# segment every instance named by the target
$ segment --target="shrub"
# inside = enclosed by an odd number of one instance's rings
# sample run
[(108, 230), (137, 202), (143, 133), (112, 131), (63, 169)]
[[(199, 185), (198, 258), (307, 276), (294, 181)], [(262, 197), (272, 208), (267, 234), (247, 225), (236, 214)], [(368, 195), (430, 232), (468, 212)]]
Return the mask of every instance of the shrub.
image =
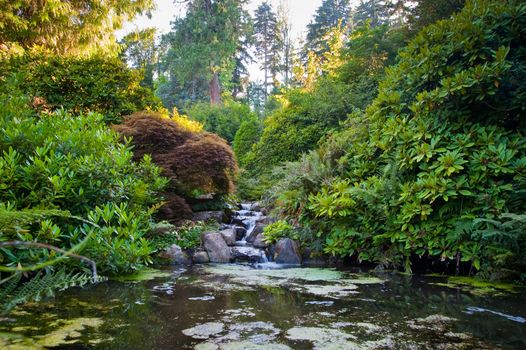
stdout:
[(516, 264), (525, 253), (524, 238), (514, 230), (497, 230), (493, 227), (511, 212), (522, 213), (526, 210), (524, 195), (526, 184), (526, 139), (524, 133), (525, 93), (526, 66), (524, 62), (526, 5), (518, 1), (500, 2), (476, 0), (468, 2), (464, 10), (450, 20), (441, 21), (422, 31), (400, 54), (399, 63), (388, 70), (386, 78), (381, 84), (378, 96), (364, 114), (354, 113), (347, 123), (347, 129), (333, 136), (319, 149), (303, 159), (300, 163), (289, 165), (282, 181), (275, 190), (279, 195), (276, 199), (282, 214), (312, 228), (313, 234), (323, 238), (325, 252), (343, 256), (355, 256), (361, 261), (372, 261), (385, 265), (404, 266), (410, 270), (412, 256), (427, 257), (437, 261), (452, 261), (459, 270), (464, 262), (487, 277), (517, 277), (524, 265)]
[[(131, 115), (125, 118), (123, 124), (113, 127), (126, 138), (131, 138), (134, 146), (135, 159), (139, 159), (145, 155), (151, 155), (153, 162), (163, 168), (163, 174), (171, 180), (169, 199), (166, 209), (161, 209), (161, 213), (172, 213), (177, 216), (163, 218), (169, 220), (179, 220), (187, 217), (189, 206), (182, 199), (190, 199), (205, 194), (213, 193), (220, 197), (232, 193), (234, 189), (233, 179), (237, 170), (237, 164), (231, 149), (225, 141), (216, 135), (208, 133), (196, 133), (188, 131), (174, 121), (157, 113), (143, 112)], [(172, 207), (173, 203), (177, 207)]]
[(247, 105), (232, 101), (227, 101), (222, 105), (211, 105), (210, 103), (202, 102), (192, 105), (186, 112), (190, 119), (197, 121), (204, 125), (204, 129), (210, 132), (217, 134), (229, 143), (232, 143), (237, 132), (243, 122), (256, 117), (254, 113), (250, 111), (250, 107)]
[(240, 127), (236, 133), (233, 142), (233, 149), (235, 153), (237, 159), (240, 165), (243, 166), (248, 163), (246, 162), (250, 157), (249, 153), (251, 152), (253, 147), (259, 140), (261, 136), (261, 123), (256, 117), (252, 117), (242, 123)]
[(4, 81), (14, 73), (19, 74), (23, 77), (20, 87), (24, 93), (33, 99), (35, 107), (52, 111), (58, 109), (63, 108), (74, 114), (97, 112), (103, 114), (107, 121), (118, 121), (121, 116), (149, 108), (157, 109), (161, 107), (160, 102), (153, 94), (151, 90), (140, 85), (142, 74), (139, 70), (132, 70), (117, 58), (112, 58), (97, 56), (86, 58), (53, 56), (37, 54), (25, 54), (0, 61), (0, 79)]
[(265, 227), (263, 233), (264, 237), (264, 241), (269, 244), (272, 244), (276, 242), (280, 239), (286, 237), (297, 239), (296, 233), (293, 226), (288, 223), (287, 221), (283, 220), (279, 220), (273, 223), (272, 223)]
[[(157, 203), (157, 194), (166, 184), (166, 179), (160, 177), (160, 169), (153, 165), (148, 156), (134, 164), (129, 143), (119, 143), (119, 135), (107, 128), (102, 115), (96, 113), (72, 115), (62, 110), (49, 114), (36, 115), (29, 107), (29, 99), (21, 94), (18, 85), (10, 80), (8, 87), (9, 95), (0, 94), (0, 194), (0, 212), (19, 213), (26, 210), (52, 212), (15, 225), (13, 231), (6, 226), (1, 227), (0, 241), (18, 240), (44, 243), (68, 250), (89, 236), (93, 237), (83, 247), (82, 253), (95, 260), (103, 273), (118, 273), (140, 268), (150, 261), (151, 248), (143, 236), (150, 226), (151, 206)], [(32, 265), (54, 257), (55, 253), (49, 251), (5, 248), (0, 252), (1, 263), (9, 266)], [(79, 218), (90, 221), (98, 226), (84, 224)], [(53, 211), (63, 213), (57, 216)]]

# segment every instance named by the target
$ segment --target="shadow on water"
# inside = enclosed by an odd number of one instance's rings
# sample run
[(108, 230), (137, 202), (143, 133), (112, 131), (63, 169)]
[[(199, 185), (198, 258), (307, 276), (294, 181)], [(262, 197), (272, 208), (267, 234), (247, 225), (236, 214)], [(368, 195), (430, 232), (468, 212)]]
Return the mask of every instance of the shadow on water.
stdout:
[[(110, 282), (82, 289), (73, 289), (60, 294), (55, 299), (20, 307), (0, 323), (0, 349), (39, 349), (49, 347), (56, 349), (337, 349), (426, 349), (431, 348), (454, 349), (526, 349), (526, 299), (524, 293), (495, 296), (477, 296), (458, 289), (437, 285), (443, 278), (435, 277), (384, 275), (350, 274), (330, 275), (324, 280), (323, 273), (330, 270), (312, 269), (304, 276), (299, 269), (285, 270), (256, 270), (240, 264), (227, 267), (192, 267), (187, 270), (173, 269), (171, 276), (136, 282)], [(321, 276), (310, 280), (310, 271)]]

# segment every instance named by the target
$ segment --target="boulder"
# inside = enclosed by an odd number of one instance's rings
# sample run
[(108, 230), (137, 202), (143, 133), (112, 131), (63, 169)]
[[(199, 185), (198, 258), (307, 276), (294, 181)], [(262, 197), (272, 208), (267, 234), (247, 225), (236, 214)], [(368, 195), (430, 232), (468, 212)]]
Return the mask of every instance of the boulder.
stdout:
[(274, 255), (274, 262), (281, 264), (301, 264), (301, 257), (300, 253), (299, 244), (295, 241), (289, 238), (285, 238), (279, 240), (276, 244)]
[(237, 246), (232, 248), (232, 253), (234, 260), (238, 261), (242, 261), (258, 263), (266, 261), (265, 251), (253, 247), (243, 246)]
[(261, 233), (257, 235), (253, 243), (252, 243), (254, 247), (261, 248), (267, 248), (268, 246), (268, 244), (264, 241), (264, 237), (263, 233)]
[(236, 233), (235, 229), (231, 228), (227, 229), (225, 229), (221, 231), (220, 232), (224, 239), (227, 245), (231, 246), (235, 245), (236, 241)]
[(246, 241), (250, 243), (254, 242), (256, 238), (258, 235), (263, 233), (263, 230), (266, 225), (265, 224), (257, 223), (254, 228), (250, 233), (246, 239)]
[(202, 244), (209, 256), (210, 262), (219, 263), (229, 263), (231, 259), (231, 251), (220, 232), (206, 232), (201, 235)]
[(200, 211), (202, 212), (198, 212), (194, 213), (193, 217), (193, 221), (215, 221), (219, 223), (220, 224), (227, 221), (227, 217), (223, 211)]
[(194, 253), (192, 257), (193, 262), (197, 264), (201, 264), (208, 263), (210, 260), (207, 252), (205, 251), (200, 250), (195, 252)]
[(246, 228), (240, 226), (236, 226), (234, 227), (236, 234), (236, 240), (242, 240), (245, 236), (247, 231)]
[(256, 202), (252, 204), (250, 208), (251, 211), (261, 211), (262, 209), (262, 207), (260, 203), (258, 202)]
[(174, 244), (162, 252), (160, 253), (160, 257), (166, 259), (170, 260), (173, 263), (179, 265), (190, 265), (192, 264), (192, 260), (188, 254), (182, 250), (182, 248), (175, 244)]
[(176, 226), (166, 222), (159, 222), (154, 225), (151, 230), (151, 235), (156, 236), (158, 236), (166, 234), (172, 232), (176, 230)]

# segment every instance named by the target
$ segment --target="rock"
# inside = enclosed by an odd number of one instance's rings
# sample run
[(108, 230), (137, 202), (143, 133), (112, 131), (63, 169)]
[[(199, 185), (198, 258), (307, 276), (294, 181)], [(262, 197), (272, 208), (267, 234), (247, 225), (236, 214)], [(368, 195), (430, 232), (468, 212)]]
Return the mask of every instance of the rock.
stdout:
[(301, 257), (300, 253), (299, 244), (295, 241), (289, 238), (285, 238), (279, 240), (276, 245), (274, 256), (274, 262), (281, 264), (301, 264)]
[(236, 234), (236, 240), (242, 240), (245, 236), (247, 231), (246, 228), (240, 226), (236, 226), (234, 227)]
[(268, 245), (264, 240), (265, 237), (264, 237), (263, 233), (261, 233), (257, 235), (253, 243), (253, 246), (259, 248), (267, 248), (268, 246)]
[(231, 246), (235, 245), (236, 239), (236, 232), (234, 229), (230, 228), (220, 231), (220, 232), (224, 239), (227, 245)]
[(261, 211), (262, 209), (262, 207), (260, 203), (258, 202), (253, 203), (250, 207), (250, 210), (253, 211)]
[(220, 232), (206, 232), (201, 235), (202, 244), (209, 256), (210, 262), (219, 263), (229, 263), (231, 259), (231, 251)]
[(194, 213), (193, 217), (193, 221), (212, 221), (212, 220), (217, 222), (220, 224), (227, 221), (227, 217), (223, 211), (201, 211), (203, 212), (198, 212)]
[(190, 265), (192, 264), (192, 260), (188, 254), (181, 249), (178, 245), (174, 244), (162, 252), (160, 253), (160, 257), (163, 258), (170, 260), (173, 263), (179, 265)]
[(151, 234), (155, 236), (163, 235), (171, 232), (176, 230), (175, 226), (169, 223), (165, 222), (160, 222), (155, 224), (151, 230)]
[(256, 224), (256, 225), (249, 235), (246, 239), (246, 241), (250, 243), (254, 242), (257, 236), (258, 235), (263, 233), (263, 230), (266, 225), (259, 223)]
[(237, 246), (232, 248), (232, 254), (235, 260), (239, 261), (256, 262), (262, 262), (266, 261), (265, 251), (253, 247), (243, 246)]
[(192, 258), (193, 262), (197, 264), (204, 264), (209, 262), (210, 260), (207, 252), (205, 251), (197, 251), (193, 254)]
[(273, 223), (277, 221), (277, 219), (273, 217), (265, 216), (260, 216), (262, 217), (258, 218), (257, 222), (261, 223), (265, 225), (268, 225)]
[(240, 217), (236, 217), (232, 219), (232, 224), (239, 226), (240, 226), (246, 229), (250, 223), (249, 221), (244, 218)]

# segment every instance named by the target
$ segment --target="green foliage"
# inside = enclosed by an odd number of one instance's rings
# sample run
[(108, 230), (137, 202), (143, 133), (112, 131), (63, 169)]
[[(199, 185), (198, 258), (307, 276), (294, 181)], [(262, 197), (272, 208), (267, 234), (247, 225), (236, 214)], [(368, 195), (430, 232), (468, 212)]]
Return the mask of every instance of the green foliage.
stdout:
[(248, 154), (252, 151), (253, 146), (258, 142), (261, 136), (262, 131), (262, 127), (261, 123), (257, 117), (253, 116), (253, 117), (249, 119), (242, 122), (238, 130), (235, 135), (233, 142), (233, 149), (235, 154), (241, 167), (245, 166), (247, 163), (247, 159), (252, 155)]
[(197, 103), (188, 108), (186, 112), (190, 119), (194, 120), (204, 125), (204, 130), (217, 134), (230, 143), (232, 143), (237, 132), (243, 122), (252, 120), (256, 118), (254, 114), (250, 110), (248, 105), (232, 101), (227, 101), (222, 105), (211, 105), (205, 102)]
[(271, 191), (282, 215), (312, 230), (312, 240), (323, 238), (323, 251), (340, 256), (354, 256), (360, 261), (370, 261), (385, 265), (402, 266), (409, 270), (412, 255), (444, 261), (455, 261), (459, 270), (463, 261), (489, 279), (503, 277), (517, 279), (524, 273), (523, 257), (525, 253), (522, 214), (526, 209), (524, 198), (525, 180), (526, 139), (523, 133), (526, 107), (524, 54), (526, 5), (518, 1), (499, 2), (476, 0), (468, 2), (464, 10), (450, 20), (442, 21), (423, 30), (400, 54), (399, 63), (388, 70), (386, 78), (381, 82), (378, 96), (364, 113), (354, 112), (345, 124), (346, 129), (328, 138), (318, 150), (312, 152), (297, 163), (286, 166), (280, 183)]
[(153, 94), (151, 90), (140, 85), (143, 78), (141, 71), (129, 69), (124, 63), (117, 58), (108, 58), (101, 56), (93, 56), (88, 58), (65, 57), (34, 54), (28, 54), (0, 61), (0, 79), (3, 83), (0, 89), (4, 93), (9, 93), (7, 81), (14, 74), (19, 74), (20, 88), (24, 94), (31, 97), (33, 106), (36, 110), (52, 111), (63, 108), (75, 114), (91, 112), (98, 112), (104, 115), (107, 121), (117, 121), (121, 116), (140, 110), (151, 108), (155, 109), (160, 107), (160, 102)]
[(100, 277), (95, 277), (90, 274), (82, 273), (66, 272), (66, 269), (62, 268), (55, 272), (40, 272), (25, 283), (19, 284), (21, 280), (21, 273), (17, 273), (13, 275), (6, 281), (0, 284), (0, 294), (2, 305), (2, 314), (6, 314), (17, 305), (23, 303), (31, 301), (39, 301), (44, 297), (51, 297), (55, 295), (56, 291), (60, 291), (73, 287), (81, 287), (87, 284), (102, 282), (108, 278)]
[(273, 244), (282, 238), (287, 237), (297, 239), (297, 235), (294, 227), (284, 220), (280, 220), (272, 223), (265, 227), (263, 233), (264, 237), (264, 241), (269, 244)]
[[(166, 184), (166, 180), (160, 177), (160, 169), (154, 166), (146, 156), (140, 163), (133, 163), (129, 143), (120, 143), (118, 134), (108, 129), (101, 115), (95, 113), (73, 116), (62, 110), (49, 114), (43, 113), (37, 116), (27, 105), (28, 100), (17, 92), (18, 85), (10, 83), (10, 95), (0, 94), (0, 190), (1, 211), (18, 211), (17, 216), (2, 215), (2, 220), (8, 224), (0, 228), (2, 242), (15, 240), (45, 243), (67, 250), (90, 236), (82, 252), (97, 262), (99, 269), (104, 273), (119, 273), (139, 268), (150, 261), (151, 248), (143, 236), (149, 228), (150, 207), (156, 203), (157, 194)], [(55, 258), (56, 252), (41, 249), (3, 248), (0, 254), (1, 263), (8, 266), (32, 265)], [(75, 216), (87, 219), (99, 227), (62, 215), (66, 211)], [(78, 261), (67, 260), (72, 265)]]
[(374, 28), (366, 27), (355, 29), (344, 48), (341, 29), (332, 31), (329, 37), (331, 50), (323, 55), (323, 62), (314, 71), (321, 70), (322, 74), (315, 82), (312, 88), (298, 88), (289, 90), (279, 97), (282, 106), (266, 119), (263, 133), (252, 154), (246, 159), (245, 164), (251, 175), (259, 177), (263, 174), (267, 175), (273, 167), (285, 161), (295, 161), (304, 153), (314, 149), (318, 143), (333, 131), (341, 129), (341, 123), (347, 119), (348, 114), (365, 108), (375, 96), (379, 79), (383, 76), (385, 66), (393, 62), (397, 49), (404, 43), (404, 37), (400, 32), (390, 31), (388, 27), (383, 26)]
[(61, 0), (48, 0), (44, 1), (30, 0), (15, 1), (7, 0), (0, 0), (1, 11), (0, 16), (0, 42), (13, 50), (16, 46), (26, 49), (41, 48), (54, 53), (82, 55), (95, 51), (111, 52), (115, 47), (112, 43), (114, 29), (119, 29), (124, 21), (131, 20), (134, 16), (145, 12), (153, 7), (153, 0), (120, 0), (108, 2), (99, 0), (82, 0), (71, 2), (65, 2)]
[(220, 89), (219, 75), (224, 87), (232, 80), (232, 76), (235, 66), (235, 56), (242, 44), (241, 39), (246, 34), (249, 27), (247, 23), (247, 14), (243, 9), (244, 0), (185, 0), (187, 8), (185, 17), (177, 18), (173, 23), (173, 31), (166, 37), (169, 47), (167, 54), (170, 58), (167, 62), (167, 68), (175, 74), (169, 80), (175, 79), (179, 85), (188, 86), (195, 91), (197, 86), (201, 82), (209, 83), (208, 95), (212, 104), (220, 104), (219, 88)]

